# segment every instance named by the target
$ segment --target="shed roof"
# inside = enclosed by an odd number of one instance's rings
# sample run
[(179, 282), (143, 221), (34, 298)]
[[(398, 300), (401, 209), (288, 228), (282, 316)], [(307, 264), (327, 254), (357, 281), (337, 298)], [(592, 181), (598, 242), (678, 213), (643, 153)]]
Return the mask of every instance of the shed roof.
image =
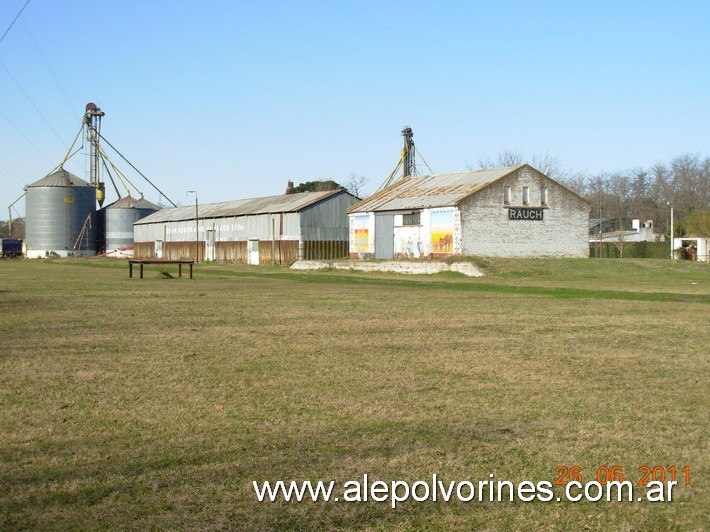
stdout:
[[(329, 191), (308, 192), (230, 201), (198, 205), (198, 215), (200, 219), (209, 218), (217, 218), (249, 215), (298, 212), (316, 203), (341, 193), (348, 193), (341, 189)], [(138, 221), (133, 225), (176, 221), (195, 220), (195, 205), (172, 208), (165, 208)]]
[(393, 211), (398, 210), (453, 206), (461, 200), (482, 189), (499, 179), (519, 169), (522, 165), (467, 172), (440, 174), (408, 177), (397, 182), (352, 206), (347, 212)]
[(62, 168), (61, 168), (56, 171), (33, 183), (24, 188), (45, 187), (65, 187), (69, 186), (80, 187), (88, 187), (92, 185), (75, 175)]

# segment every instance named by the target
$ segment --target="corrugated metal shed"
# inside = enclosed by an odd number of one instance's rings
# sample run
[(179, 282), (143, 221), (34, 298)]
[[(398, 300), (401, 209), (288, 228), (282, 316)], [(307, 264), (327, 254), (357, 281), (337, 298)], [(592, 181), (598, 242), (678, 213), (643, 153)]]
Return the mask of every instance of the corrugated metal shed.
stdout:
[[(198, 205), (198, 214), (200, 219), (229, 217), (262, 214), (298, 212), (325, 199), (342, 192), (342, 190), (330, 190), (332, 191), (308, 192), (231, 201)], [(195, 205), (172, 208), (166, 208), (136, 222), (136, 224), (144, 224), (191, 220), (195, 220)]]
[(426, 176), (416, 176), (403, 179), (381, 191), (359, 202), (348, 209), (348, 213), (359, 212), (388, 211), (453, 206), (465, 198), (489, 185), (495, 181), (518, 170), (522, 166), (514, 166), (469, 172), (438, 174)]

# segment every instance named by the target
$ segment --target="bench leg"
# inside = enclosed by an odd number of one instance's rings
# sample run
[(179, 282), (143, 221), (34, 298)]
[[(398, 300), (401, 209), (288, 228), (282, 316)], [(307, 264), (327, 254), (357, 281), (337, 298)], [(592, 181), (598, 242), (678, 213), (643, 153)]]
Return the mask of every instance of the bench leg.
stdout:
[(132, 278), (133, 276), (133, 263), (129, 263), (129, 278)]
[(190, 279), (193, 279), (193, 263), (191, 263), (189, 264), (190, 274)]
[(140, 279), (143, 279), (143, 272), (144, 266), (142, 262), (140, 265)]
[(179, 268), (179, 278), (182, 278), (182, 263), (180, 263), (178, 264)]

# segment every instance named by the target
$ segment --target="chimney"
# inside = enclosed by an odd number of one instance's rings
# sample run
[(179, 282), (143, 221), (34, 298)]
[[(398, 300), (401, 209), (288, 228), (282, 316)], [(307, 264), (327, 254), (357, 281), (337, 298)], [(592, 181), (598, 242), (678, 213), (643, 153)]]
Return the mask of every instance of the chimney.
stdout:
[(289, 180), (287, 183), (285, 194), (289, 194), (293, 193), (294, 188), (294, 184), (293, 181)]

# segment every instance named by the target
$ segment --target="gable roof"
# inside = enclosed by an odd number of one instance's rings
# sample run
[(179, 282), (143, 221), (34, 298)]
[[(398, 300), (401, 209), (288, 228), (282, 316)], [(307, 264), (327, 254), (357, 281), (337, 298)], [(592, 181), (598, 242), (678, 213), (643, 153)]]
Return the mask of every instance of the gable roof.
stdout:
[[(341, 193), (350, 194), (342, 189), (327, 191), (307, 192), (238, 200), (198, 205), (198, 215), (200, 219), (276, 213), (283, 213), (298, 212), (321, 201)], [(165, 208), (134, 223), (134, 225), (175, 221), (195, 220), (195, 205), (189, 205), (173, 208)]]
[(526, 165), (514, 166), (474, 171), (409, 177), (396, 182), (388, 187), (359, 202), (348, 209), (348, 213), (357, 212), (387, 211), (451, 206), (503, 177), (512, 173)]

